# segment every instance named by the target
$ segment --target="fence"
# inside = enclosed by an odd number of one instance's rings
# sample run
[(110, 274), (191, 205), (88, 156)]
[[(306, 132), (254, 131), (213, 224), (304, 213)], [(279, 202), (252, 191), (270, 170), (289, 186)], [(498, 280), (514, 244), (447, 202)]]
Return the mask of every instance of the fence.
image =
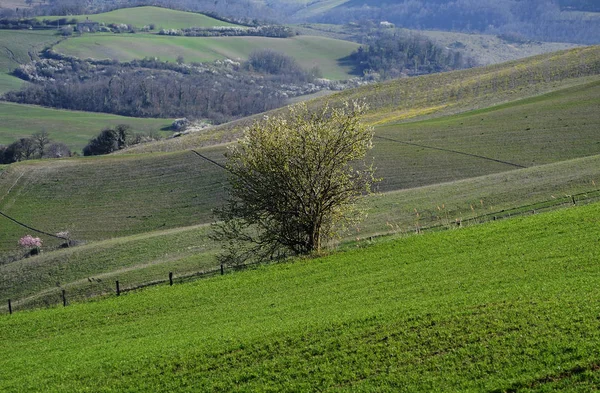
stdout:
[[(176, 276), (171, 272), (163, 279), (149, 281), (125, 287), (121, 281), (116, 281), (109, 287), (106, 283), (97, 291), (92, 294), (76, 291), (69, 293), (63, 288), (57, 288), (54, 292), (41, 302), (30, 299), (22, 299), (15, 302), (11, 299), (7, 301), (6, 306), (2, 307), (3, 312), (11, 314), (19, 309), (29, 309), (44, 306), (48, 307), (60, 305), (67, 306), (70, 299), (78, 301), (89, 297), (110, 296), (118, 295), (152, 286), (181, 283), (224, 274), (228, 271), (237, 271), (261, 264), (276, 263), (275, 261), (232, 266), (220, 265), (215, 268)], [(514, 217), (538, 213), (544, 211), (557, 209), (566, 206), (592, 203), (600, 200), (600, 190), (593, 191), (571, 195), (509, 209), (499, 211), (461, 220), (420, 227), (418, 225), (414, 228), (417, 233), (428, 231), (438, 231), (467, 226)], [(387, 233), (369, 237), (370, 239), (391, 235)]]

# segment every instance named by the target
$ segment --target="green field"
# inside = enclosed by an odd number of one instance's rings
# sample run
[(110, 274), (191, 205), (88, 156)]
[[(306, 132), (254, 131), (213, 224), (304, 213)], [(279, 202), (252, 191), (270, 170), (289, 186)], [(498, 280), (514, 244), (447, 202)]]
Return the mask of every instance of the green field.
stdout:
[(46, 130), (53, 141), (66, 143), (73, 151), (80, 152), (83, 147), (104, 128), (124, 124), (130, 124), (135, 132), (154, 132), (166, 136), (172, 132), (161, 132), (161, 128), (170, 127), (172, 120), (168, 119), (136, 118), (98, 113), (61, 110), (4, 102), (0, 102), (0, 117), (2, 121), (0, 125), (0, 144), (9, 144), (22, 137), (27, 137), (34, 133)]
[[(78, 15), (68, 16), (69, 19), (74, 18), (81, 22), (88, 18), (93, 21), (108, 24), (127, 24), (140, 28), (154, 23), (157, 31), (163, 28), (168, 29), (178, 29), (192, 27), (234, 26), (236, 25), (209, 17), (203, 14), (179, 11), (163, 8), (148, 6), (143, 7), (125, 8), (105, 13), (84, 15)], [(49, 17), (42, 17), (42, 19), (57, 20), (65, 16), (51, 16)]]
[[(52, 252), (0, 266), (0, 298), (12, 298), (14, 309), (60, 303), (60, 288), (67, 288), (71, 299), (83, 299), (111, 291), (115, 280), (119, 279), (124, 287), (131, 287), (166, 278), (170, 270), (179, 276), (217, 267), (215, 255), (220, 247), (208, 238), (209, 226), (186, 226), (191, 222), (210, 222), (210, 214), (200, 215), (217, 206), (223, 195), (210, 179), (218, 179), (218, 168), (197, 163), (199, 171), (197, 176), (188, 175), (187, 183), (183, 178), (177, 183), (167, 175), (162, 178), (171, 187), (167, 193), (159, 182), (150, 182), (156, 175), (157, 167), (148, 167), (147, 180), (138, 177), (129, 183), (120, 183), (122, 191), (109, 193), (94, 187), (82, 198), (74, 187), (62, 192), (56, 190), (66, 179), (65, 168), (45, 174), (55, 179), (54, 186), (37, 198), (28, 196), (17, 184), (11, 191), (31, 206), (41, 206), (38, 212), (45, 208), (54, 194), (63, 202), (64, 208), (49, 206), (60, 214), (47, 214), (43, 229), (49, 231), (70, 230), (75, 239), (88, 240), (88, 244)], [(368, 214), (364, 221), (344, 235), (342, 242), (359, 240), (366, 241), (373, 235), (414, 233), (416, 226), (455, 226), (456, 220), (466, 220), (492, 213), (502, 216), (502, 211), (517, 206), (528, 206), (525, 211), (540, 210), (563, 200), (565, 196), (582, 193), (576, 199), (584, 204), (589, 197), (597, 199), (600, 195), (600, 155), (457, 181), (375, 195), (364, 200), (363, 207)], [(6, 250), (16, 250), (17, 239), (28, 231), (3, 219), (0, 223), (0, 229), (8, 235), (1, 244)], [(98, 174), (121, 176), (130, 166), (98, 166), (97, 173), (79, 171), (81, 176), (86, 176), (91, 184), (108, 181)], [(191, 197), (191, 203), (184, 205), (186, 183), (188, 188), (202, 190), (202, 199)], [(147, 213), (168, 205), (173, 207), (166, 215), (155, 217)], [(163, 171), (168, 171), (174, 157), (166, 156), (160, 161)], [(140, 234), (127, 236), (124, 226), (146, 231)], [(34, 177), (27, 173), (17, 183), (33, 182)], [(56, 245), (56, 241), (42, 235), (47, 246)], [(134, 193), (134, 183), (140, 194), (135, 198), (123, 198)], [(112, 236), (116, 238), (101, 241), (89, 241)], [(8, 175), (19, 175), (23, 172), (9, 172)], [(180, 228), (164, 229), (178, 224)], [(39, 190), (33, 186), (26, 189)], [(34, 221), (40, 217), (30, 216)], [(28, 277), (26, 284), (22, 277)]]
[(17, 90), (21, 88), (25, 83), (24, 81), (20, 79), (10, 75), (4, 73), (0, 73), (0, 95), (6, 92), (13, 90)]
[(20, 65), (37, 58), (37, 54), (46, 47), (58, 42), (61, 39), (55, 33), (55, 31), (41, 31), (19, 30), (2, 30), (0, 37), (0, 72), (5, 73), (11, 72)]
[(263, 49), (273, 49), (295, 58), (302, 67), (309, 68), (318, 66), (326, 78), (335, 79), (348, 79), (352, 67), (341, 64), (339, 60), (358, 48), (358, 44), (351, 42), (312, 36), (298, 36), (290, 38), (244, 37), (177, 37), (146, 34), (126, 35), (104, 34), (88, 34), (69, 39), (54, 47), (57, 52), (81, 58), (110, 59), (125, 61), (147, 57), (157, 57), (161, 59), (174, 62), (181, 55), (186, 62), (210, 62), (221, 59), (245, 60), (252, 51)]
[(172, 287), (166, 285), (123, 296), (56, 309), (18, 313), (0, 318), (1, 341), (0, 382), (3, 392), (30, 391), (287, 391), (328, 390), (362, 392), (381, 391), (558, 391), (589, 392), (599, 385), (600, 333), (598, 326), (597, 282), (600, 278), (598, 241), (600, 205), (596, 204), (460, 230), (416, 236), (335, 254), (321, 259), (307, 259)]
[[(14, 166), (0, 178), (0, 185), (13, 188), (13, 193), (0, 202), (0, 209), (33, 224), (57, 232), (70, 226), (85, 240), (95, 240), (158, 229), (162, 224), (171, 227), (205, 222), (210, 211), (224, 194), (216, 191), (225, 180), (221, 169), (201, 159), (191, 152), (182, 151), (167, 154), (121, 155), (84, 160), (25, 162)], [(597, 133), (599, 125), (600, 82), (592, 82), (539, 97), (487, 109), (423, 122), (377, 127), (373, 152), (377, 173), (383, 180), (377, 187), (384, 192), (454, 181), (543, 164), (600, 154)], [(203, 153), (222, 162), (225, 146), (202, 148)], [(11, 246), (18, 238), (19, 232), (6, 231), (11, 234), (4, 246)], [(38, 210), (30, 210), (31, 205), (52, 213), (41, 215)], [(55, 215), (57, 206), (64, 206), (61, 216)], [(86, 179), (90, 184), (82, 189), (80, 179)], [(201, 171), (210, 170), (210, 177)], [(123, 219), (130, 215), (137, 219)], [(378, 137), (392, 138), (395, 142)], [(90, 215), (98, 218), (89, 220)]]

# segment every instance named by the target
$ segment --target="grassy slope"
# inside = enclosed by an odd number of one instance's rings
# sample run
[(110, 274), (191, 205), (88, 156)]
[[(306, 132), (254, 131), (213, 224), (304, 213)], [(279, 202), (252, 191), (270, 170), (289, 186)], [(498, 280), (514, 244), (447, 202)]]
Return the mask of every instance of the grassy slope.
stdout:
[(0, 382), (4, 391), (246, 391), (340, 390), (345, 391), (506, 391), (510, 390), (539, 391), (562, 387), (574, 391), (589, 391), (599, 384), (600, 337), (596, 291), (600, 273), (599, 225), (600, 203), (531, 217), (460, 230), (384, 242), (363, 250), (354, 250), (319, 259), (279, 265), (173, 287), (159, 287), (126, 296), (56, 309), (14, 314), (0, 318), (0, 349), (5, 354), (0, 361)]
[[(81, 239), (94, 240), (157, 229), (164, 225), (168, 228), (205, 222), (211, 210), (222, 198), (220, 182), (226, 182), (222, 170), (189, 152), (134, 156), (122, 155), (83, 160), (26, 162), (16, 165), (0, 176), (0, 188), (7, 190), (14, 185), (11, 193), (0, 196), (0, 209), (28, 223), (57, 232), (70, 227)], [(433, 147), (480, 155), (479, 157), (376, 139), (373, 152), (379, 176), (385, 178), (378, 188), (382, 191), (393, 191), (513, 170), (514, 166), (482, 158), (487, 157), (529, 166), (592, 155), (600, 153), (596, 135), (599, 125), (600, 82), (594, 82), (543, 96), (486, 110), (418, 123), (377, 128), (376, 135)], [(2, 242), (1, 249), (11, 248), (21, 234), (13, 228)], [(222, 162), (225, 146), (207, 148), (202, 152)], [(209, 170), (210, 176), (206, 176), (197, 169)], [(83, 188), (82, 178), (91, 185)], [(104, 224), (97, 225), (101, 218)]]
[[(328, 101), (334, 103), (355, 100), (363, 100), (369, 103), (370, 109), (364, 120), (372, 125), (383, 125), (439, 117), (492, 106), (542, 94), (571, 86), (598, 80), (600, 72), (600, 45), (552, 53), (496, 65), (460, 71), (428, 75), (420, 77), (399, 79), (348, 90), (310, 101), (310, 105), (319, 106)], [(131, 152), (170, 151), (196, 147), (216, 141), (230, 141), (240, 134), (241, 129), (261, 116), (254, 116), (216, 127), (204, 133), (136, 148)], [(272, 112), (273, 114), (284, 113), (284, 108)]]
[[(79, 21), (83, 21), (87, 18), (93, 21), (108, 24), (112, 23), (119, 24), (129, 24), (139, 28), (152, 24), (156, 24), (156, 31), (162, 28), (177, 29), (192, 27), (234, 26), (236, 25), (215, 19), (202, 14), (180, 11), (163, 8), (148, 6), (142, 7), (126, 8), (100, 14), (80, 15), (69, 16), (69, 18), (75, 18)], [(63, 16), (45, 17), (45, 19), (54, 20), (65, 17)]]
[[(156, 280), (165, 280), (169, 271), (177, 276), (217, 267), (214, 255), (220, 249), (208, 237), (208, 226), (196, 226), (184, 228), (171, 229), (89, 243), (83, 246), (48, 253), (0, 266), (0, 298), (12, 298), (14, 308), (27, 308), (37, 305), (60, 303), (60, 288), (66, 288), (70, 299), (81, 299), (112, 291), (115, 280), (120, 280), (122, 287), (130, 287)], [(366, 220), (345, 235), (344, 241), (385, 233), (414, 233), (415, 226), (450, 225), (457, 219), (465, 219), (517, 206), (536, 204), (564, 196), (589, 191), (598, 198), (600, 179), (600, 154), (596, 156), (458, 181), (381, 194), (365, 199), (364, 207), (368, 213)], [(198, 213), (192, 204), (189, 210), (178, 208), (171, 219), (184, 221), (181, 215)], [(77, 224), (80, 231), (73, 231), (79, 239), (86, 235), (84, 226), (95, 223), (83, 220)], [(11, 224), (2, 228), (8, 233), (13, 230), (22, 235), (24, 230)], [(219, 200), (213, 199), (207, 203), (216, 204)], [(198, 180), (191, 179), (190, 184)]]
[(0, 73), (0, 95), (9, 91), (13, 90), (17, 90), (21, 88), (25, 83), (24, 81), (11, 75), (3, 73)]
[(147, 57), (158, 57), (162, 60), (175, 61), (178, 56), (183, 56), (186, 62), (208, 62), (225, 58), (245, 60), (252, 51), (260, 49), (272, 49), (296, 58), (300, 65), (306, 68), (318, 66), (325, 77), (333, 79), (347, 79), (352, 68), (341, 64), (338, 60), (347, 56), (359, 46), (355, 43), (321, 37), (307, 36), (299, 36), (285, 39), (262, 37), (176, 37), (147, 34), (126, 35), (104, 34), (88, 34), (69, 39), (54, 47), (56, 51), (81, 58), (114, 59), (125, 61)]
[(59, 41), (61, 39), (52, 31), (6, 30), (2, 30), (2, 34), (0, 34), (0, 72), (6, 73), (12, 71), (20, 65), (28, 62), (37, 57), (37, 53), (46, 47)]
[[(172, 120), (168, 119), (136, 118), (98, 113), (61, 110), (4, 102), (0, 102), (0, 116), (3, 120), (0, 124), (0, 144), (9, 144), (21, 137), (29, 136), (44, 129), (49, 133), (52, 140), (65, 143), (74, 151), (79, 151), (95, 136), (104, 128), (121, 124), (130, 124), (135, 132), (155, 132), (160, 133), (161, 129), (170, 126)], [(170, 132), (161, 132), (165, 136), (171, 134)]]

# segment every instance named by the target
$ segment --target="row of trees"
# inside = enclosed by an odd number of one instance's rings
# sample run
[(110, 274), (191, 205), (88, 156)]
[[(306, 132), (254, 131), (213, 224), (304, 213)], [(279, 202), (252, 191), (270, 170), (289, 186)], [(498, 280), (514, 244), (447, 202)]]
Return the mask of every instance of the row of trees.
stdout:
[(19, 139), (8, 146), (0, 145), (0, 164), (9, 164), (15, 162), (33, 159), (46, 158), (54, 158), (69, 157), (71, 153), (70, 149), (64, 143), (52, 142), (47, 132), (44, 130), (28, 137)]
[(131, 126), (124, 124), (120, 124), (113, 128), (108, 127), (102, 130), (96, 137), (92, 138), (88, 144), (83, 149), (84, 156), (102, 155), (107, 154), (126, 148), (126, 147), (159, 139), (159, 137), (147, 134), (133, 132)]

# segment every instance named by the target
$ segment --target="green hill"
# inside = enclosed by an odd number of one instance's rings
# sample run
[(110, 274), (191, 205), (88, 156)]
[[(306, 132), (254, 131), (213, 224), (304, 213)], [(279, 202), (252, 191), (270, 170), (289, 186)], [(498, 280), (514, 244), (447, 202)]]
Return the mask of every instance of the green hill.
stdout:
[[(209, 228), (206, 224), (164, 230), (161, 224), (153, 231), (153, 218), (148, 216), (146, 232), (128, 236), (121, 235), (112, 239), (90, 242), (84, 245), (52, 252), (0, 266), (0, 298), (12, 298), (14, 310), (49, 304), (59, 304), (62, 287), (69, 292), (69, 298), (81, 300), (114, 291), (114, 280), (119, 280), (124, 289), (167, 278), (168, 272), (174, 272), (176, 277), (218, 268), (215, 256), (220, 247), (208, 238)], [(372, 236), (383, 234), (413, 234), (417, 225), (422, 228), (440, 226), (449, 228), (456, 227), (457, 220), (464, 221), (467, 226), (470, 218), (492, 214), (500, 217), (537, 211), (572, 203), (570, 195), (576, 194), (578, 204), (600, 199), (600, 155), (458, 181), (379, 194), (364, 200), (364, 207), (369, 213), (365, 221), (345, 235), (343, 241), (367, 241)], [(95, 214), (113, 217), (114, 222), (104, 219), (99, 227), (90, 216), (75, 217), (77, 210), (71, 209), (67, 212), (73, 220), (70, 227), (75, 239), (89, 239), (98, 235), (101, 228), (106, 230), (105, 236), (110, 236), (120, 218), (115, 213), (96, 210)], [(170, 212), (172, 221), (188, 222), (184, 214), (195, 215), (201, 208), (193, 205)], [(204, 208), (216, 205), (223, 194), (206, 194)], [(3, 230), (7, 233), (24, 234), (24, 228), (4, 222)], [(121, 218), (134, 213), (139, 204), (130, 202), (131, 206), (121, 206)], [(18, 240), (16, 236), (8, 246), (13, 248)], [(196, 218), (199, 222), (210, 218), (206, 216)], [(154, 195), (148, 188), (142, 194), (151, 193), (150, 200)], [(43, 236), (48, 246), (53, 241)], [(199, 181), (191, 178), (190, 184)]]
[(0, 95), (8, 91), (19, 89), (24, 82), (18, 78), (8, 75), (20, 65), (27, 63), (37, 58), (37, 54), (45, 48), (61, 40), (56, 36), (54, 31), (2, 30), (2, 34), (0, 34)]
[[(367, 200), (368, 219), (349, 233), (347, 239), (368, 237), (375, 234), (413, 232), (416, 225), (450, 224), (456, 220), (550, 200), (577, 193), (597, 190), (600, 178), (596, 132), (600, 123), (598, 107), (600, 87), (597, 76), (574, 78), (569, 64), (577, 59), (576, 70), (589, 65), (577, 50), (553, 56), (563, 61), (534, 68), (541, 58), (533, 58), (531, 69), (519, 64), (529, 72), (531, 93), (515, 84), (516, 96), (533, 95), (536, 91), (555, 90), (550, 93), (477, 110), (410, 123), (396, 122), (378, 125), (373, 153), (379, 176), (385, 179), (378, 187), (383, 194)], [(107, 283), (118, 275), (133, 285), (164, 278), (167, 271), (185, 274), (213, 266), (214, 245), (206, 239), (206, 227), (194, 227), (212, 221), (211, 210), (223, 200), (225, 178), (222, 170), (188, 150), (190, 138), (181, 137), (168, 141), (172, 153), (130, 154), (80, 159), (29, 161), (0, 168), (0, 211), (22, 222), (50, 233), (69, 230), (75, 239), (89, 242), (83, 247), (53, 252), (0, 267), (5, 286), (0, 291), (0, 296), (11, 297), (25, 307), (55, 299), (58, 292), (57, 282), (82, 296), (106, 291), (102, 285), (89, 285), (88, 278), (99, 276)], [(29, 231), (2, 217), (0, 223), (0, 260), (10, 260), (10, 254), (18, 253), (17, 240)], [(465, 102), (457, 101), (457, 107), (480, 106), (497, 99), (489, 92), (476, 106), (471, 95), (463, 95)], [(222, 162), (225, 145), (197, 149), (204, 155)], [(561, 72), (564, 79), (536, 82), (539, 69)], [(501, 95), (508, 88), (498, 79), (487, 82)], [(375, 102), (381, 109), (371, 111), (371, 122), (388, 109), (381, 100)], [(46, 250), (59, 244), (56, 240), (43, 236)], [(484, 80), (489, 76), (480, 70), (469, 70)], [(193, 245), (185, 247), (174, 236), (189, 240)], [(161, 143), (146, 146), (143, 150), (160, 149)], [(27, 285), (18, 284), (24, 275), (30, 278)], [(209, 132), (202, 135), (210, 141), (214, 136)], [(371, 86), (372, 92), (381, 92), (381, 87)], [(157, 238), (163, 239), (154, 247), (150, 244)], [(501, 73), (505, 68), (497, 67), (494, 72)]]
[(173, 133), (161, 131), (161, 129), (170, 127), (173, 119), (134, 118), (100, 113), (60, 110), (29, 105), (25, 105), (6, 102), (0, 102), (0, 116), (3, 120), (0, 124), (0, 144), (9, 144), (22, 137), (26, 137), (45, 129), (53, 141), (65, 143), (74, 151), (80, 152), (83, 147), (104, 128), (113, 127), (119, 124), (129, 124), (135, 132), (155, 133), (167, 136)]
[(0, 386), (5, 392), (30, 391), (293, 391), (312, 390), (363, 391), (591, 391), (599, 382), (600, 336), (596, 290), (600, 276), (598, 231), (599, 203), (520, 219), (390, 241), (321, 258), (303, 260), (171, 287), (163, 286), (108, 299), (49, 310), (22, 312), (0, 318), (1, 341)]
[[(164, 225), (169, 228), (207, 222), (211, 210), (222, 198), (221, 184), (226, 181), (222, 170), (189, 151), (180, 151), (166, 154), (124, 155), (74, 160), (23, 162), (12, 166), (0, 176), (0, 189), (13, 189), (0, 200), (0, 209), (28, 223), (57, 232), (70, 227), (81, 239), (96, 240), (157, 229)], [(600, 82), (592, 82), (535, 98), (478, 111), (423, 122), (377, 127), (373, 153), (379, 176), (385, 180), (378, 186), (380, 191), (394, 191), (514, 170), (520, 168), (598, 154), (597, 131), (600, 121), (598, 107), (600, 100)], [(224, 145), (198, 150), (219, 162), (223, 160)], [(4, 241), (2, 247), (13, 248), (22, 230), (14, 227)]]
[[(365, 117), (366, 122), (376, 126), (416, 121), (465, 112), (475, 109), (483, 109), (510, 102), (597, 80), (600, 73), (600, 45), (546, 54), (490, 66), (410, 78), (403, 78), (347, 90), (310, 101), (310, 105), (319, 106), (328, 101), (332, 104), (353, 100), (366, 101), (370, 108)], [(136, 147), (133, 152), (170, 151), (201, 146), (212, 140), (222, 142), (235, 140), (242, 128), (263, 115), (257, 115), (216, 127), (200, 135), (190, 135), (175, 141), (166, 141), (150, 145)], [(271, 113), (283, 113), (285, 109), (278, 109)]]
[[(155, 25), (157, 30), (162, 28), (169, 29), (176, 29), (192, 27), (234, 26), (234, 24), (222, 21), (202, 14), (196, 13), (173, 10), (166, 8), (147, 6), (141, 7), (119, 9), (112, 11), (98, 14), (78, 15), (69, 16), (69, 19), (74, 18), (79, 21), (83, 21), (87, 18), (95, 22), (110, 24), (125, 24), (132, 25), (139, 28), (153, 24)], [(64, 16), (50, 16), (43, 19), (54, 20), (64, 18)]]
[(87, 34), (79, 37), (74, 37), (64, 41), (54, 47), (55, 51), (80, 58), (111, 59), (126, 61), (148, 57), (157, 57), (163, 60), (175, 62), (178, 56), (183, 56), (186, 62), (210, 62), (221, 59), (245, 60), (254, 51), (260, 49), (272, 49), (295, 58), (303, 68), (319, 67), (324, 77), (332, 79), (348, 79), (353, 67), (341, 63), (341, 59), (351, 54), (359, 45), (352, 42), (312, 36), (298, 36), (289, 38), (247, 37), (178, 37), (149, 34), (122, 35), (110, 34)]

